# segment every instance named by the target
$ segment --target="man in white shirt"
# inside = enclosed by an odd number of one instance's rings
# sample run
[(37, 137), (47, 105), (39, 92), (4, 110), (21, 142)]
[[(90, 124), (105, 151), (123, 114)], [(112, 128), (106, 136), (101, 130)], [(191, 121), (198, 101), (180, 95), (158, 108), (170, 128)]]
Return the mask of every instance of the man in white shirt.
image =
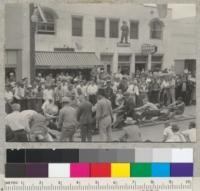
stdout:
[(50, 99), (54, 100), (54, 91), (51, 87), (50, 85), (47, 85), (45, 90), (43, 92), (43, 97), (44, 101), (48, 101)]
[(196, 132), (196, 123), (194, 122), (190, 122), (189, 127), (188, 129), (182, 132), (186, 138), (187, 142), (196, 142), (196, 135), (197, 137)]
[(14, 133), (15, 136), (15, 140), (19, 142), (26, 142), (28, 141), (27, 137), (27, 133), (29, 130), (28, 126), (25, 125), (23, 117), (21, 115), (20, 110), (21, 108), (19, 104), (13, 104), (12, 106), (12, 110), (13, 112), (9, 114), (5, 117), (5, 124), (6, 128), (10, 128)]
[(94, 81), (90, 81), (92, 82), (88, 85), (87, 89), (87, 93), (89, 97), (89, 101), (94, 105), (96, 102), (96, 96), (98, 89), (98, 87)]
[(180, 128), (175, 124), (173, 124), (171, 129), (172, 129), (173, 134), (171, 138), (169, 138), (164, 142), (186, 142), (186, 140), (184, 136), (180, 131)]
[(160, 114), (160, 110), (157, 106), (156, 104), (149, 102), (147, 98), (144, 98), (143, 101), (144, 105), (135, 109), (136, 113), (136, 114), (138, 117), (139, 118), (143, 120), (144, 118), (149, 120), (150, 119), (153, 117), (161, 115)]

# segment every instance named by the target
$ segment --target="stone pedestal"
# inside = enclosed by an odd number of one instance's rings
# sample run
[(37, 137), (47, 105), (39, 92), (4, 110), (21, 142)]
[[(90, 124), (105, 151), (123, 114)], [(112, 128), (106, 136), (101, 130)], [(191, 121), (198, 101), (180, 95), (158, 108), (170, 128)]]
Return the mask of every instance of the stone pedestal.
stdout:
[(117, 47), (130, 47), (130, 43), (124, 43), (118, 42), (117, 45)]

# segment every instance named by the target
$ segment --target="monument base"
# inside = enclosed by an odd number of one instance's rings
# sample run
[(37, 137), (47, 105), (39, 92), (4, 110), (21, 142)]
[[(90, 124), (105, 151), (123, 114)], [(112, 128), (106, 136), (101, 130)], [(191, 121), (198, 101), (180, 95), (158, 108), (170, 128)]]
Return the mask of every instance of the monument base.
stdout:
[(124, 43), (118, 42), (117, 45), (117, 47), (130, 47), (130, 43)]

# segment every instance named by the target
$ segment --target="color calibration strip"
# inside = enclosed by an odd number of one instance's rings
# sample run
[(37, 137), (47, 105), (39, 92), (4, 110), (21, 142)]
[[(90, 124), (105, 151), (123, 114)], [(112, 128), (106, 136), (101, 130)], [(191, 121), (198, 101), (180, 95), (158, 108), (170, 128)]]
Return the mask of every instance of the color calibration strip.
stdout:
[(180, 149), (141, 149), (142, 148), (133, 150), (129, 149), (120, 150), (118, 149), (76, 149), (57, 149), (59, 150), (41, 149), (15, 150), (7, 150), (6, 177), (58, 177), (66, 178), (81, 177), (193, 177), (193, 149), (188, 148)]
[(44, 163), (38, 163), (16, 164), (11, 163), (6, 165), (6, 177), (10, 177), (14, 178), (21, 177), (35, 177), (42, 178), (40, 177), (59, 178), (71, 178), (78, 177), (76, 178), (87, 177), (113, 177), (111, 178), (118, 177), (193, 177), (193, 163), (48, 163), (50, 164)]

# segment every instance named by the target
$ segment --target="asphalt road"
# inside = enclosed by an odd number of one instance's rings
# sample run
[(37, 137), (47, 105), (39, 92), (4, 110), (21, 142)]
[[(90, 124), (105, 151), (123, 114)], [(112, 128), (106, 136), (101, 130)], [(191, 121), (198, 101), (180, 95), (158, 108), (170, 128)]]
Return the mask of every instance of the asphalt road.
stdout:
[[(164, 128), (164, 124), (162, 122), (162, 124), (146, 126), (139, 128), (141, 129), (142, 139), (144, 141), (149, 140), (152, 142), (161, 142)], [(196, 111), (196, 106), (187, 106), (185, 109), (184, 115), (190, 119), (187, 120), (182, 120), (174, 121), (171, 123), (175, 123), (181, 128), (179, 129), (183, 130), (187, 129), (189, 124), (191, 121), (195, 121)], [(114, 130), (112, 133), (112, 141), (117, 141), (121, 136), (123, 133), (123, 131), (121, 130)], [(100, 142), (100, 136), (98, 135), (93, 135), (92, 140), (93, 138), (93, 142)], [(76, 134), (75, 137), (74, 141), (81, 142), (79, 134)], [(195, 118), (193, 119), (190, 118)]]

